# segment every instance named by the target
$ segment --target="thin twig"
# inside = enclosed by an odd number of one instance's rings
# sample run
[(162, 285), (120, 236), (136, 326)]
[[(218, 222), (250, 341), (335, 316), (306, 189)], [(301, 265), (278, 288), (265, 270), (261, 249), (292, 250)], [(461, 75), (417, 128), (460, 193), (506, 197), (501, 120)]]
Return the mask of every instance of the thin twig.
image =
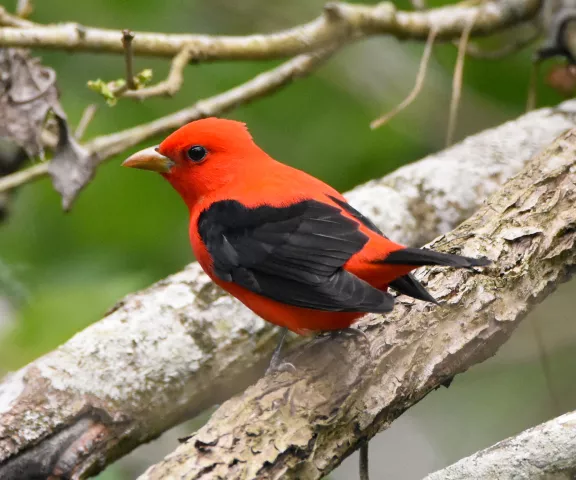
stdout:
[(140, 100), (156, 96), (171, 96), (181, 89), (183, 81), (183, 71), (190, 61), (194, 56), (194, 50), (185, 48), (175, 56), (172, 62), (169, 74), (165, 80), (149, 87), (133, 90), (127, 90), (122, 95), (123, 97), (132, 98)]
[(6, 176), (0, 178), (0, 192), (8, 191), (47, 175), (47, 163), (44, 162)]
[(446, 147), (450, 146), (453, 141), (461, 95), (464, 64), (466, 53), (466, 49), (472, 29), (476, 19), (476, 14), (470, 18), (463, 31), (458, 47), (457, 61), (455, 66), (453, 78), (452, 93), (446, 139)]
[(31, 15), (34, 10), (31, 0), (18, 0), (17, 2), (16, 11), (17, 15), (22, 18), (26, 18), (30, 15)]
[(83, 137), (88, 126), (92, 120), (98, 108), (97, 104), (89, 104), (85, 109), (79, 122), (74, 134), (75, 138), (79, 140)]
[(359, 474), (360, 480), (369, 480), (369, 444), (367, 440), (365, 444), (364, 442), (360, 447), (359, 452), (360, 459), (359, 457)]
[(391, 111), (376, 119), (371, 122), (370, 127), (373, 129), (380, 127), (411, 104), (416, 99), (420, 92), (426, 76), (428, 65), (437, 31), (435, 29), (431, 29), (429, 34), (421, 60), (414, 88), (404, 100), (396, 107)]
[(24, 19), (16, 15), (12, 15), (6, 11), (5, 7), (0, 5), (0, 25), (4, 27), (14, 27), (20, 29), (25, 28), (40, 27), (41, 25), (35, 23)]
[[(88, 151), (97, 154), (100, 163), (151, 137), (168, 132), (186, 123), (196, 119), (219, 114), (267, 95), (287, 85), (293, 80), (304, 77), (325, 60), (331, 56), (335, 49), (325, 49), (311, 54), (301, 55), (294, 58), (269, 71), (260, 74), (245, 83), (217, 95), (197, 102), (190, 107), (141, 125), (112, 134), (98, 137), (85, 144)], [(0, 178), (0, 192), (7, 191), (47, 175), (48, 163), (42, 163), (25, 170)]]
[(122, 32), (122, 44), (124, 48), (125, 57), (126, 77), (126, 87), (128, 90), (132, 90), (136, 88), (136, 84), (134, 80), (133, 65), (133, 55), (132, 42), (135, 36), (133, 32), (125, 28)]
[(411, 0), (412, 8), (413, 6), (414, 10), (419, 11), (425, 10), (427, 6), (425, 0)]
[[(473, 35), (484, 36), (489, 35), (532, 18), (539, 10), (541, 0), (515, 0), (499, 1), (493, 0), (477, 6), (450, 5), (420, 12), (410, 11), (397, 11), (392, 3), (384, 2), (372, 5), (333, 3), (329, 10), (310, 22), (285, 30), (264, 35), (260, 34), (244, 36), (222, 36), (136, 32), (132, 47), (134, 55), (160, 56), (172, 58), (186, 46), (194, 48), (197, 53), (197, 59), (204, 61), (224, 60), (277, 59), (315, 51), (326, 46), (342, 45), (375, 35), (389, 35), (405, 39), (422, 40), (427, 38), (432, 28), (437, 29), (438, 40), (448, 41), (459, 38), (467, 20), (474, 12), (481, 10), (473, 30)], [(45, 26), (30, 24), (30, 28), (0, 28), (0, 46), (40, 48), (74, 51), (87, 51), (123, 54), (125, 50), (120, 41), (122, 31), (96, 28), (71, 23)], [(15, 20), (3, 10), (0, 14), (0, 25), (13, 25), (21, 19)]]

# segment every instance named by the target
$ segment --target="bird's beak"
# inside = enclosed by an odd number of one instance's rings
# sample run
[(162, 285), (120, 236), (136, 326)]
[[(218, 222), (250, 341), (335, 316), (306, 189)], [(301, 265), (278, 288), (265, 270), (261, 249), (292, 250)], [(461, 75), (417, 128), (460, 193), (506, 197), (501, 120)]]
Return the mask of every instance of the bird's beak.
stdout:
[(161, 173), (168, 173), (174, 164), (174, 162), (167, 157), (158, 152), (158, 147), (149, 147), (134, 154), (125, 160), (122, 164), (122, 166), (126, 167), (149, 170)]

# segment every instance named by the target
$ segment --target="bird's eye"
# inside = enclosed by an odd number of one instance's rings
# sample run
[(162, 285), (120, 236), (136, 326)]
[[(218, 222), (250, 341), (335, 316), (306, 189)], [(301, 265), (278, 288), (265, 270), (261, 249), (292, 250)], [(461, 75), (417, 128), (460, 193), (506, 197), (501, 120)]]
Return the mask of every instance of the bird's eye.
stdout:
[(187, 152), (187, 155), (189, 159), (195, 162), (199, 162), (203, 160), (206, 156), (208, 152), (205, 148), (199, 145), (194, 145), (196, 146), (192, 146)]

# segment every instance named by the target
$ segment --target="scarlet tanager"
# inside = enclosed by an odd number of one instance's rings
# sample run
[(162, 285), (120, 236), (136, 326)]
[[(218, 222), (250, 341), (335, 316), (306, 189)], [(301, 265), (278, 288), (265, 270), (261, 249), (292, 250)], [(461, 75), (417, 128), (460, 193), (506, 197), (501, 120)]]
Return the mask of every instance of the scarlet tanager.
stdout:
[(189, 208), (191, 245), (197, 260), (214, 282), (237, 298), (262, 318), (299, 334), (347, 328), (367, 312), (384, 313), (393, 310), (394, 298), (388, 291), (389, 287), (402, 294), (426, 301), (436, 301), (409, 272), (420, 266), (433, 265), (470, 268), (489, 264), (485, 258), (476, 259), (424, 249), (407, 248), (386, 238), (373, 222), (349, 205), (343, 196), (324, 182), (304, 172), (276, 161), (257, 146), (243, 123), (225, 119), (207, 118), (189, 123), (168, 136), (159, 146), (147, 148), (129, 157), (122, 165), (158, 172), (171, 183)]

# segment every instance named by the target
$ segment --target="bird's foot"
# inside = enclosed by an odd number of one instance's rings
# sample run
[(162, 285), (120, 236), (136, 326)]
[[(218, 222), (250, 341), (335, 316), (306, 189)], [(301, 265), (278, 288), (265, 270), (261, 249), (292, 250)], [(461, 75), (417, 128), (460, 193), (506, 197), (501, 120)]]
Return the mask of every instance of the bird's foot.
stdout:
[(265, 375), (276, 373), (289, 372), (296, 373), (297, 369), (296, 368), (292, 363), (288, 362), (280, 362), (274, 365), (271, 363), (268, 367), (265, 373)]

